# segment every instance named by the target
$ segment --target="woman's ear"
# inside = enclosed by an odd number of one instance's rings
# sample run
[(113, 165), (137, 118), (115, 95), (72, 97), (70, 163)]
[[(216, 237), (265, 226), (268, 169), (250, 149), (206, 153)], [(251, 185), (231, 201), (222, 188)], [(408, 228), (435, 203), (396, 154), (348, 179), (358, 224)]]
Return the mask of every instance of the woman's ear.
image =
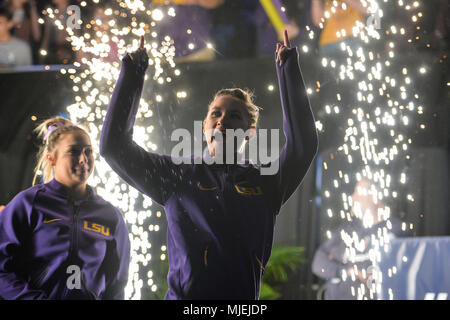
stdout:
[(49, 152), (45, 156), (45, 158), (51, 166), (55, 166), (56, 162), (56, 160), (55, 155)]
[(250, 140), (256, 135), (256, 127), (253, 126), (248, 129), (249, 133), (249, 136), (245, 136), (245, 140), (249, 141)]

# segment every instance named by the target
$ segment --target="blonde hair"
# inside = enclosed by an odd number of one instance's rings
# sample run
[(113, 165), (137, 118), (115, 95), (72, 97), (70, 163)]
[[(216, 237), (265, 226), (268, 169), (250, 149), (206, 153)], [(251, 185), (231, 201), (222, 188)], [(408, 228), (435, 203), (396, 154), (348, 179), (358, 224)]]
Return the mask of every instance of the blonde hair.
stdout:
[(54, 152), (56, 150), (60, 135), (76, 131), (81, 131), (89, 136), (87, 130), (65, 118), (57, 116), (46, 120), (37, 126), (34, 130), (37, 134), (38, 138), (42, 139), (43, 143), (39, 149), (37, 156), (37, 163), (34, 170), (34, 175), (32, 183), (34, 185), (38, 176), (40, 175), (40, 171), (42, 171), (42, 175), (45, 184), (53, 178), (53, 169), (46, 159), (46, 154)]
[[(228, 95), (238, 99), (244, 103), (249, 116), (249, 127), (256, 127), (259, 117), (259, 113), (262, 108), (255, 105), (253, 99), (254, 101), (254, 93), (247, 89), (233, 88), (225, 88), (227, 89), (222, 89), (217, 92), (214, 96), (213, 101), (219, 97)], [(208, 106), (208, 110), (211, 105), (212, 101)]]

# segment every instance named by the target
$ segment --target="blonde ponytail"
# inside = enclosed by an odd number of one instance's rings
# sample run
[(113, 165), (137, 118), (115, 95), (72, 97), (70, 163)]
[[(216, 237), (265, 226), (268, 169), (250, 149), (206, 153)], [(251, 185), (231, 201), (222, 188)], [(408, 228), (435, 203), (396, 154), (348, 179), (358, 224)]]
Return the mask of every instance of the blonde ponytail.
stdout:
[(37, 163), (34, 170), (34, 175), (32, 183), (34, 186), (38, 176), (42, 175), (45, 184), (53, 178), (53, 169), (46, 159), (46, 153), (53, 153), (56, 149), (59, 139), (62, 134), (79, 130), (87, 134), (86, 130), (68, 120), (68, 119), (61, 117), (54, 117), (44, 121), (35, 128), (34, 131), (41, 140), (42, 144), (37, 154)]

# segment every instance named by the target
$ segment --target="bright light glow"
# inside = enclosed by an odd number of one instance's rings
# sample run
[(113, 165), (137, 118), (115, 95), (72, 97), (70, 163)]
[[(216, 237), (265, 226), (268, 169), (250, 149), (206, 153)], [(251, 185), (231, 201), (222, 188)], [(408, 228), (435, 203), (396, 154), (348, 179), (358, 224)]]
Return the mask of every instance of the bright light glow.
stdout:
[[(403, 158), (410, 159), (408, 151), (411, 140), (405, 133), (408, 125), (417, 123), (415, 109), (419, 115), (424, 113), (423, 106), (417, 106), (419, 99), (412, 86), (416, 74), (423, 75), (427, 72), (427, 65), (419, 65), (417, 74), (400, 64), (400, 75), (394, 67), (399, 67), (397, 48), (401, 47), (401, 41), (407, 42), (404, 36), (406, 26), (394, 24), (377, 29), (356, 21), (351, 32), (364, 44), (357, 48), (344, 44), (348, 43), (345, 30), (336, 30), (337, 37), (344, 38), (339, 47), (345, 59), (335, 60), (331, 57), (321, 57), (321, 66), (332, 74), (336, 73), (339, 80), (348, 88), (354, 88), (353, 105), (344, 107), (342, 102), (349, 93), (337, 86), (336, 98), (330, 99), (331, 95), (329, 91), (321, 106), (323, 117), (335, 117), (334, 123), (344, 124), (343, 132), (344, 136), (336, 151), (347, 161), (349, 173), (338, 167), (335, 173), (330, 172), (330, 159), (323, 163), (323, 168), (331, 178), (329, 182), (342, 197), (343, 210), (338, 211), (340, 218), (349, 221), (360, 218), (366, 228), (375, 226), (375, 215), (386, 220), (386, 228), (376, 228), (372, 235), (370, 260), (374, 265), (381, 252), (389, 250), (389, 238), (386, 233), (393, 228), (390, 219), (391, 208), (385, 205), (373, 213), (363, 204), (368, 200), (353, 201), (351, 195), (341, 191), (340, 187), (352, 181), (360, 181), (364, 178), (372, 186), (366, 193), (374, 203), (385, 203), (386, 198), (398, 199), (405, 197), (407, 201), (414, 202), (415, 198), (413, 194), (404, 195), (403, 191), (392, 190), (408, 183), (408, 175), (404, 172), (391, 172), (391, 163), (396, 159)], [(404, 10), (413, 25), (422, 18), (422, 13), (418, 11), (420, 1), (388, 0), (363, 0), (362, 4), (369, 8), (369, 12), (378, 14), (383, 17), (382, 6), (397, 6), (396, 10)], [(358, 258), (357, 253), (366, 248), (357, 234), (349, 234), (343, 231), (341, 236), (346, 245), (345, 258), (355, 264)], [(351, 287), (351, 294), (358, 299), (372, 299), (379, 284), (368, 287)], [(348, 5), (340, 1), (331, 1), (331, 8), (325, 12), (320, 27), (323, 28), (324, 23), (340, 10), (347, 9)], [(328, 184), (323, 192), (324, 200), (331, 195)], [(324, 216), (334, 218), (333, 210), (325, 209)], [(328, 127), (320, 121), (315, 121), (325, 130), (336, 130)], [(390, 276), (397, 274), (397, 269), (391, 267)], [(426, 130), (426, 124), (419, 123), (419, 129)], [(389, 289), (388, 297), (393, 300), (393, 292)], [(376, 46), (384, 49), (379, 52), (373, 51)], [(348, 280), (355, 280), (355, 271)], [(385, 37), (381, 37), (380, 31), (385, 33)], [(381, 139), (379, 135), (389, 137)], [(309, 47), (309, 42), (302, 45)], [(342, 113), (346, 118), (339, 118)], [(391, 182), (398, 181), (400, 185)], [(383, 275), (378, 275), (381, 280)]]

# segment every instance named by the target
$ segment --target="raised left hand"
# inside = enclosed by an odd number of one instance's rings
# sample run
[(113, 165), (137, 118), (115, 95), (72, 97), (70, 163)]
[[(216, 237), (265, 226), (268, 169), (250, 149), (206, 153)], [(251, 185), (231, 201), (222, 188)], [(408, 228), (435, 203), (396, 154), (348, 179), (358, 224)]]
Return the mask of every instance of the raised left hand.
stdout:
[(284, 43), (283, 45), (278, 42), (276, 46), (276, 51), (277, 57), (276, 61), (279, 62), (280, 66), (283, 65), (287, 58), (288, 49), (290, 49), (290, 44), (288, 36), (287, 30), (284, 30)]
[(140, 37), (140, 41), (139, 48), (135, 51), (130, 54), (130, 56), (131, 58), (134, 63), (140, 65), (144, 65), (148, 63), (148, 56), (146, 50), (144, 46), (145, 45), (145, 41), (144, 36), (142, 36)]

